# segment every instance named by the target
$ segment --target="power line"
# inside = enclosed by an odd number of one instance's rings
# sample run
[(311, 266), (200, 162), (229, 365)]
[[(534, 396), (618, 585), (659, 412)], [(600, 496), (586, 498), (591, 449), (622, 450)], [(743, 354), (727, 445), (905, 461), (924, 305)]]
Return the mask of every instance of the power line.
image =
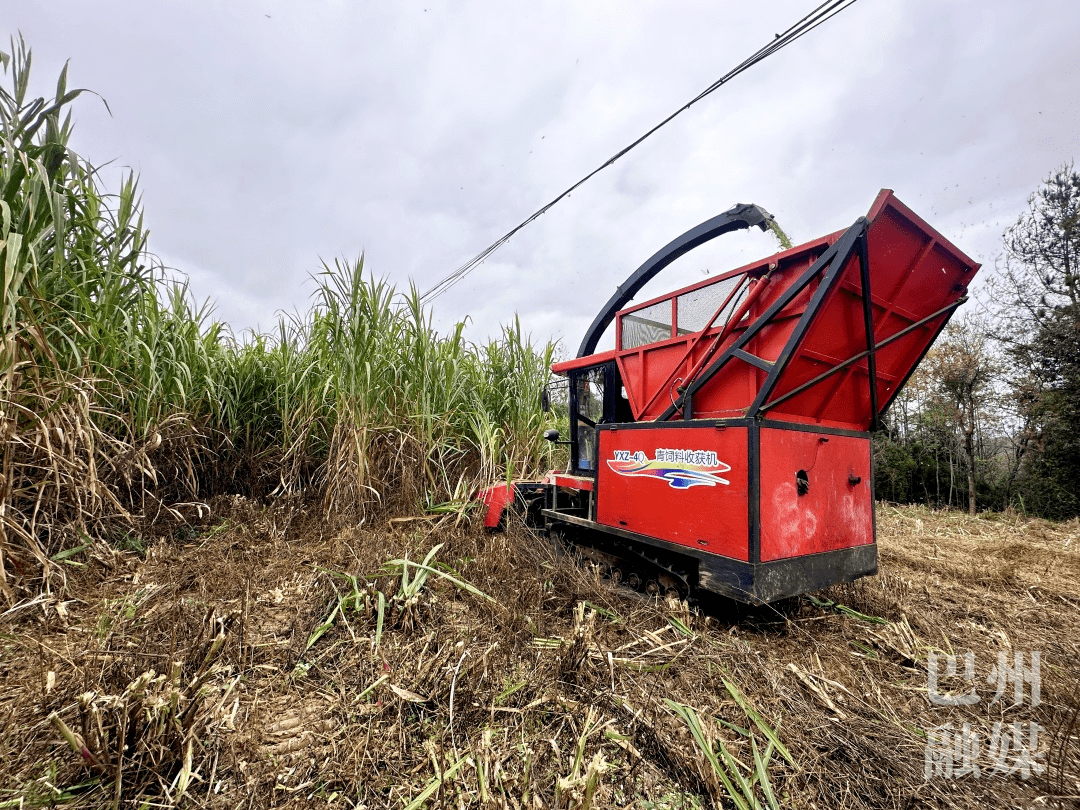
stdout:
[(427, 303), (447, 291), (483, 262), (519, 231), (531, 223), (598, 173), (613, 164), (679, 115), (749, 68), (800, 38), (853, 4), (858, 0), (827, 0), (781, 34), (776, 34), (774, 39), (720, 78), (696, 96), (550, 201), (478, 254), (422, 294), (421, 300)]

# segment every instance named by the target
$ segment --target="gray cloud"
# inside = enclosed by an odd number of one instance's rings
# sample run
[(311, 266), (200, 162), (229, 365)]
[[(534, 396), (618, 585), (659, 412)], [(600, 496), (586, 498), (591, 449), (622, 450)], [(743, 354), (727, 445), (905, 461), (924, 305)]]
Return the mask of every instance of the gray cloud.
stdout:
[[(811, 3), (786, 0), (752, 8), (705, 2), (508, 4), (484, 0), (383, 5), (320, 2), (144, 3), (13, 0), (5, 17), (34, 47), (38, 92), (48, 92), (61, 63), (70, 56), (72, 81), (102, 93), (113, 112), (89, 100), (78, 105), (77, 147), (91, 159), (139, 170), (154, 250), (189, 276), (196, 294), (217, 299), (219, 315), (238, 327), (269, 326), (277, 309), (306, 308), (320, 260), (366, 252), (369, 270), (404, 287), (410, 278), (426, 289), (810, 9)], [(1080, 8), (1066, 0), (1037, 0), (1027, 3), (921, 0), (866, 0), (720, 90), (533, 224), (435, 305), (442, 327), (469, 315), (471, 337), (484, 338), (517, 313), (535, 337), (561, 336), (571, 352), (596, 310), (631, 269), (675, 235), (737, 202), (757, 202), (772, 211), (796, 241), (844, 227), (866, 210), (880, 186), (888, 186), (974, 257), (992, 264), (1001, 236), (1043, 176), (1079, 151), (1078, 60), (1073, 40)], [(768, 235), (740, 234), (682, 260), (662, 286), (686, 283), (774, 251)]]

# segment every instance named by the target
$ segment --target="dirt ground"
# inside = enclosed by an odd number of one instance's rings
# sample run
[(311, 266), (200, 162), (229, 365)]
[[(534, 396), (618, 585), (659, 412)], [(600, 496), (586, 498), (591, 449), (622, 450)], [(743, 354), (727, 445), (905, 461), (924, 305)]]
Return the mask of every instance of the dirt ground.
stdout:
[(0, 806), (239, 807), (566, 807), (1023, 808), (1080, 806), (1080, 520), (1058, 525), (1013, 515), (970, 516), (879, 504), (880, 575), (771, 608), (745, 609), (717, 600), (696, 604), (648, 600), (619, 589), (519, 528), (495, 536), (444, 518), (405, 520), (331, 532), (297, 503), (267, 509), (234, 499), (214, 505), (214, 518), (200, 530), (124, 552), (98, 546), (65, 560), (67, 589), (17, 604), (0, 617)]

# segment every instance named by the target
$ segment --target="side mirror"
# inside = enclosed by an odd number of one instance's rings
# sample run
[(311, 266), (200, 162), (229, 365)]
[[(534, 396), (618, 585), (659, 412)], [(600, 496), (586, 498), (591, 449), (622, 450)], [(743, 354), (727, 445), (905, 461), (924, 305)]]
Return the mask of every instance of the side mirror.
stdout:
[(556, 429), (552, 428), (544, 431), (543, 436), (544, 439), (551, 442), (558, 442), (560, 438), (560, 432)]
[(541, 406), (541, 410), (546, 413), (546, 412), (550, 412), (551, 409), (549, 392), (547, 388), (542, 390), (540, 402)]

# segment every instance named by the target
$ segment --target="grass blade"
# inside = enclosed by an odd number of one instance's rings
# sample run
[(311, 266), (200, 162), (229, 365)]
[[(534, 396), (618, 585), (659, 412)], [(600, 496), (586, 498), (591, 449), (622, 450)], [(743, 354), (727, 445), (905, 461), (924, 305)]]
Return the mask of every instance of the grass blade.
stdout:
[(377, 596), (377, 615), (376, 630), (374, 640), (374, 647), (378, 648), (382, 639), (386, 608), (386, 597), (380, 590)]
[(730, 779), (726, 769), (720, 762), (708, 741), (695, 709), (664, 697), (664, 703), (687, 724), (695, 741), (708, 760), (714, 772), (738, 810), (752, 810)]
[(771, 758), (775, 745), (770, 741), (763, 757), (760, 753), (755, 741), (751, 738), (752, 751), (754, 760), (757, 779), (770, 810), (780, 810), (779, 806), (767, 774), (767, 766)]
[(311, 648), (315, 643), (333, 627), (336, 618), (341, 606), (340, 600), (339, 600), (325, 621), (316, 628), (310, 635), (305, 648), (305, 652)]
[(792, 767), (797, 767), (795, 760), (788, 749), (783, 745), (775, 731), (765, 721), (752, 705), (748, 702), (735, 685), (721, 675), (721, 680), (729, 693), (747, 715), (769, 740), (776, 749)]
[(427, 785), (405, 808), (405, 810), (418, 810), (425, 805), (444, 783), (456, 774), (469, 759), (463, 756), (441, 774), (433, 778)]
[(492, 603), (496, 603), (495, 599), (474, 586), (446, 572), (434, 567), (418, 563), (412, 563), (403, 559), (401, 560), (393, 560), (386, 564), (390, 566), (405, 564), (411, 565), (429, 574), (435, 574), (440, 577), (447, 580), (459, 588), (466, 591), (471, 594)]

